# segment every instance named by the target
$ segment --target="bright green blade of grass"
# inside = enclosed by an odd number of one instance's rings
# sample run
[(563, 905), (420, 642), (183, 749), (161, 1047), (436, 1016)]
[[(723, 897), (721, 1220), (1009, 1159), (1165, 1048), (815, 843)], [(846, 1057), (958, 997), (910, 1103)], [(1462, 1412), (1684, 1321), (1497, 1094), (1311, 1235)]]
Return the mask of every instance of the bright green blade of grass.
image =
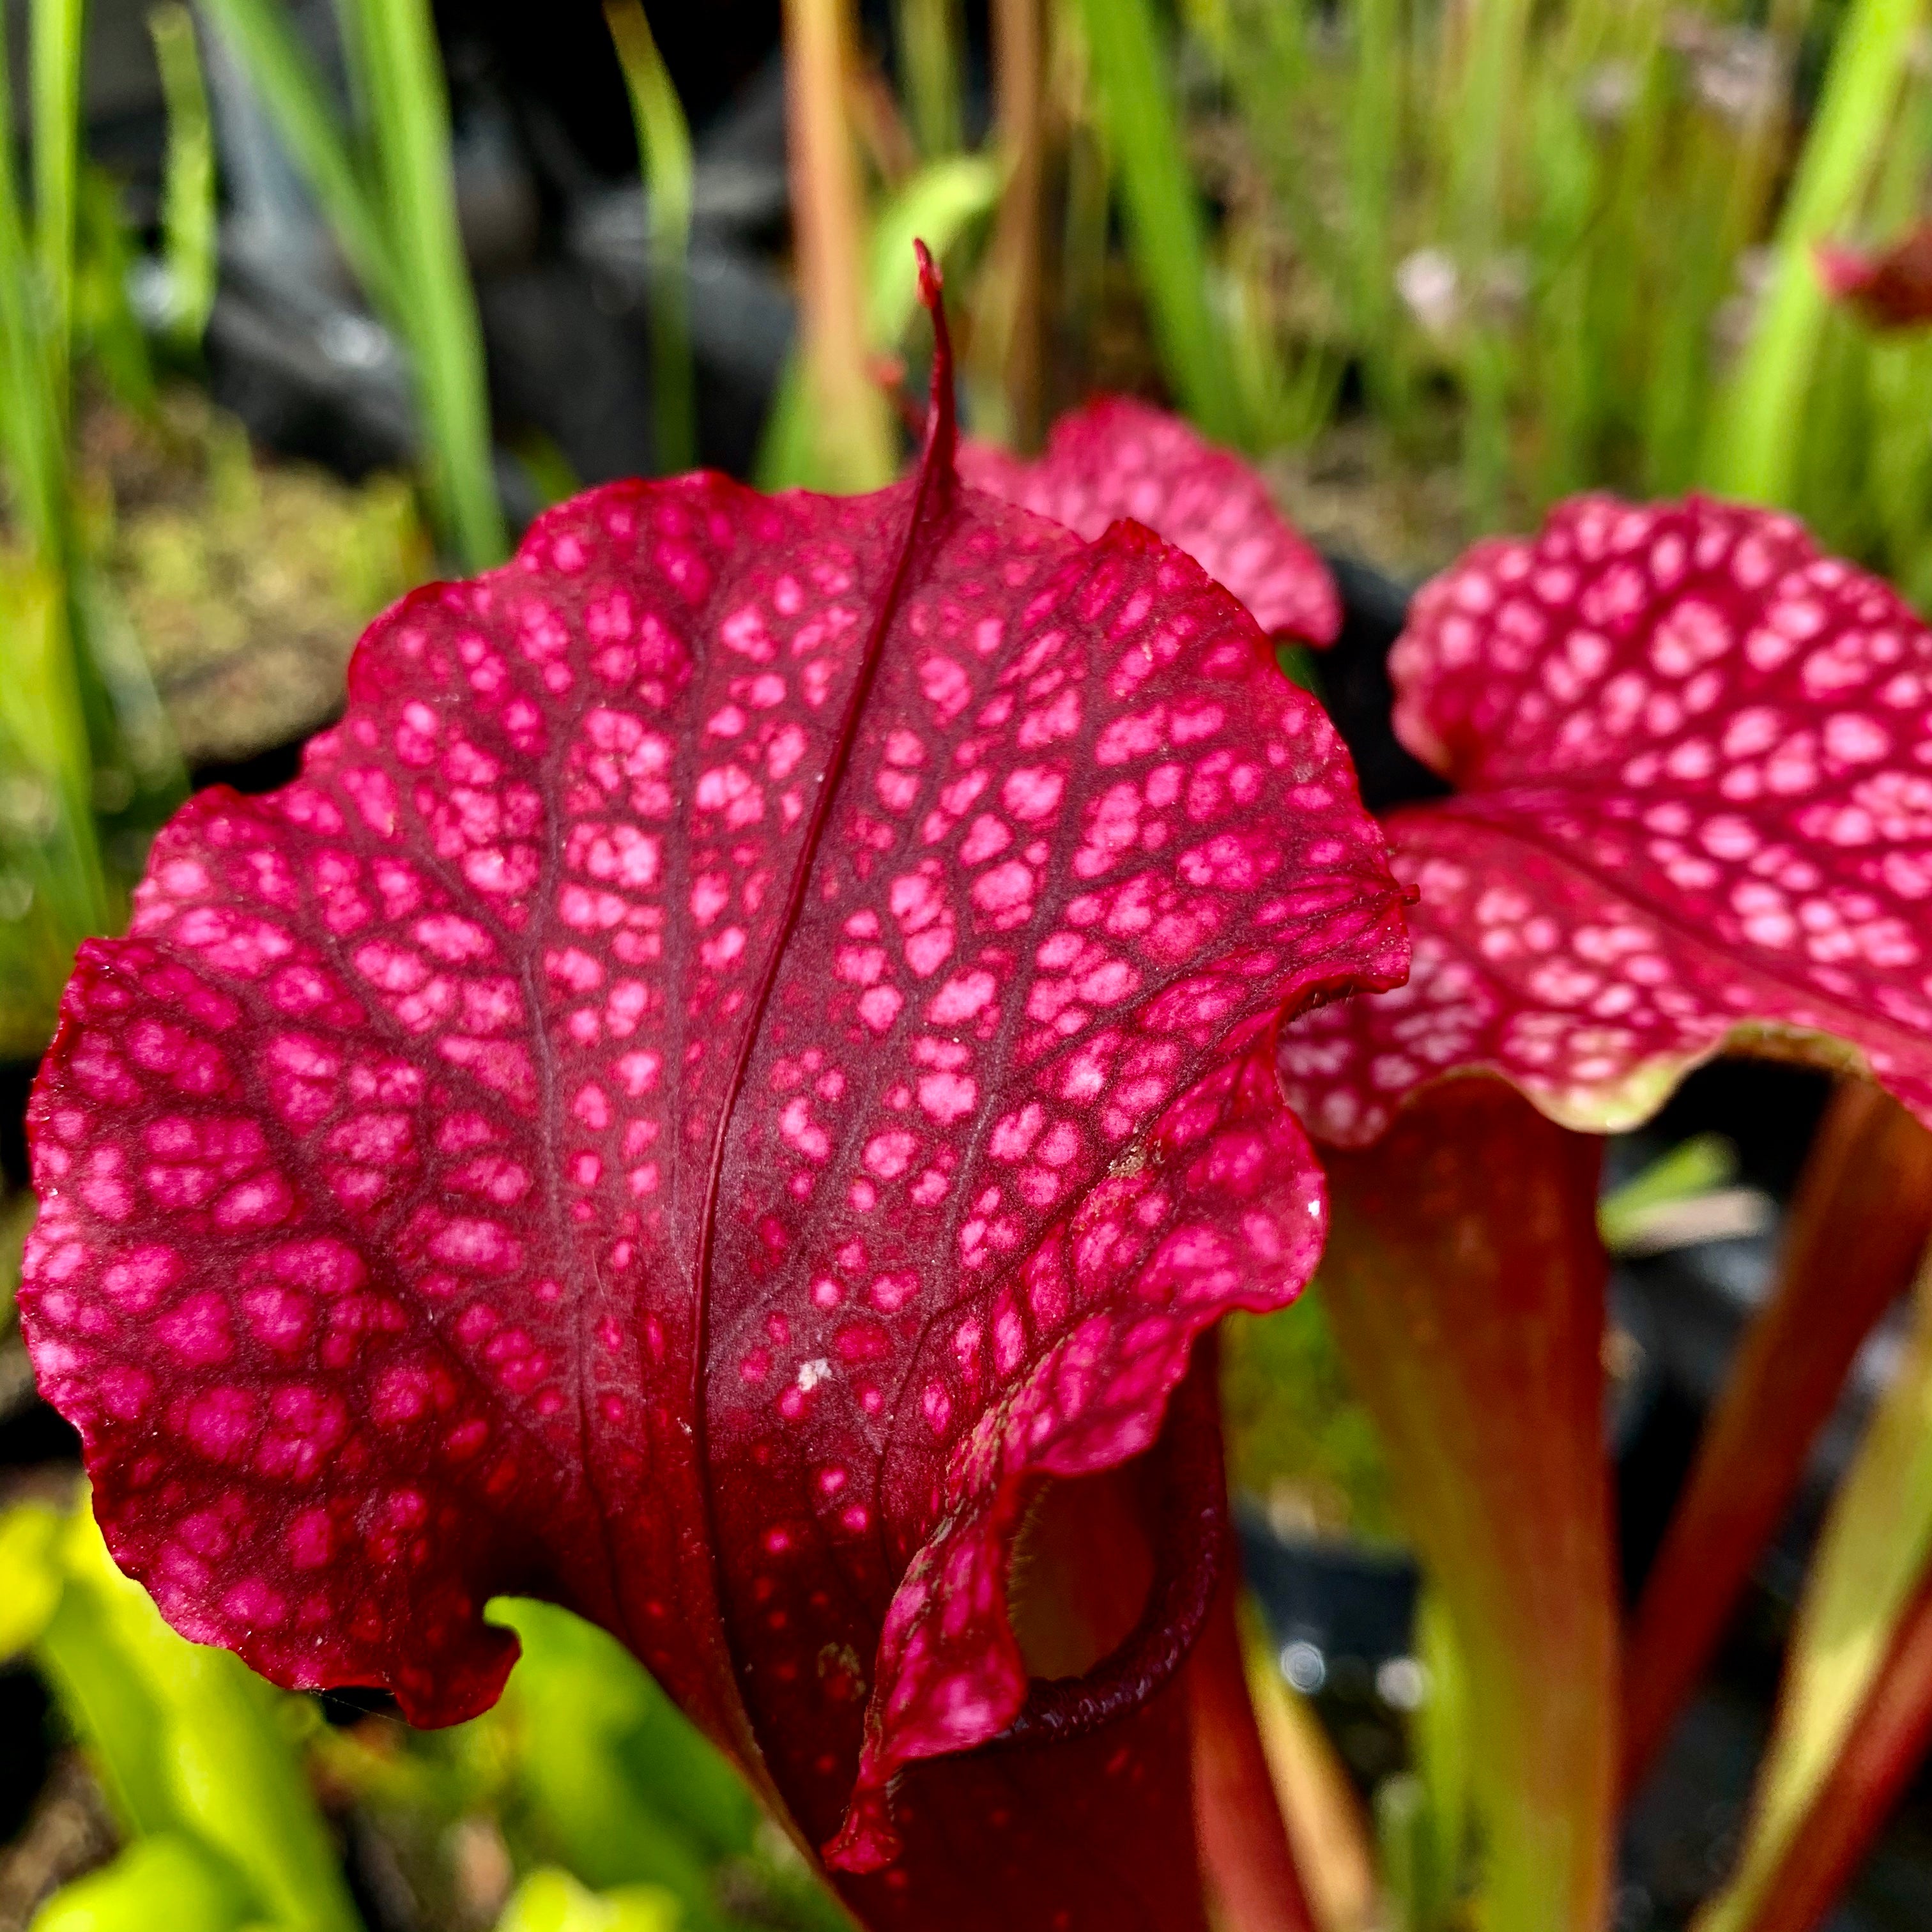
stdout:
[(1404, 59), (1402, 0), (1357, 0), (1351, 10), (1354, 34), (1352, 75), (1348, 92), (1346, 145), (1350, 308), (1353, 326), (1365, 352), (1370, 392), (1384, 412), (1399, 415), (1404, 402), (1402, 372), (1396, 346), (1394, 297), (1396, 188), (1402, 159)]
[(44, 310), (34, 287), (37, 275), (14, 176), (10, 83), (4, 36), (0, 36), (0, 440), (4, 440), (9, 494), (14, 515), (30, 540), (46, 554), (57, 554), (63, 542), (65, 510), (64, 441), (51, 382), (42, 319)]
[(983, 156), (956, 156), (922, 169), (879, 210), (868, 245), (866, 313), (868, 339), (875, 349), (890, 350), (900, 345), (920, 310), (913, 242), (922, 238), (941, 262), (992, 212), (1003, 186), (1003, 171), (997, 161)]
[(959, 0), (897, 0), (896, 23), (902, 82), (914, 133), (922, 155), (929, 160), (958, 152), (962, 143), (961, 111), (961, 26)]
[(202, 0), (205, 14), (242, 67), (370, 303), (390, 321), (398, 321), (396, 278), (382, 216), (372, 184), (358, 163), (332, 102), (326, 81), (296, 32), (280, 0)]
[(65, 424), (72, 327), (75, 238), (79, 193), (81, 74), (85, 34), (85, 0), (30, 0), (29, 49), (35, 251), (44, 308), (49, 384), (58, 424)]
[(38, 249), (30, 248), (14, 173), (10, 88), (0, 58), (0, 439), (15, 536), (23, 548), (0, 556), (0, 847), (4, 847), (4, 923), (0, 923), (0, 1031), (10, 1046), (32, 1052), (42, 1044), (76, 944), (89, 934), (114, 929), (125, 912), (122, 892), (104, 862), (96, 806), (123, 814), (127, 829), (139, 835), (174, 799), (179, 770), (146, 673), (118, 682), (92, 650), (87, 580), (77, 563), (69, 488), (64, 398), (74, 310), (77, 144), (79, 16), (37, 8), (31, 22), (35, 114), (69, 113), (66, 139), (50, 122), (34, 129)]
[(128, 291), (134, 258), (118, 182), (105, 170), (90, 164), (82, 173), (75, 293), (75, 355), (100, 374), (113, 400), (135, 414), (151, 416), (155, 403), (153, 369), (146, 335), (133, 308)]
[(1478, 250), (1497, 246), (1504, 226), (1504, 194), (1519, 127), (1516, 113), (1524, 98), (1522, 76), (1528, 46), (1528, 0), (1477, 0), (1462, 22), (1466, 44), (1462, 68), (1444, 102), (1452, 116), (1448, 133), (1448, 191), (1452, 224), (1463, 246)]
[(1811, 260), (1811, 248), (1852, 218), (1884, 152), (1900, 82), (1918, 40), (1924, 14), (1921, 0), (1852, 0), (1838, 32), (1824, 88), (1777, 231), (1775, 269), (1745, 355), (1720, 407), (1702, 464), (1707, 486), (1728, 495), (1762, 502), (1789, 503), (1797, 482), (1801, 440), (1793, 432), (1819, 354), (1828, 303)]
[(1210, 272), (1203, 211), (1187, 161), (1167, 77), (1172, 64), (1150, 0), (1084, 0), (1081, 9), (1100, 113), (1107, 127), (1133, 256), (1163, 368), (1186, 412), (1208, 436), (1239, 446), (1249, 440), (1225, 330), (1209, 296)]
[(465, 568), (479, 571), (502, 561), (508, 538), (495, 486), (481, 329), (458, 224), (452, 158), (448, 101), (428, 0), (352, 0), (380, 166), (381, 201), (412, 361), (432, 492), (448, 539)]
[(215, 172), (212, 131), (193, 17), (183, 0), (169, 0), (148, 16), (166, 107), (167, 133), (161, 211), (164, 258), (168, 276), (170, 311), (165, 334), (176, 350), (191, 352), (198, 349), (214, 304), (217, 280)]
[(104, 862), (97, 810), (130, 834), (130, 863), (137, 865), (145, 833), (177, 794), (180, 770), (144, 666), (124, 676), (92, 629), (94, 599), (75, 538), (66, 424), (76, 310), (80, 57), (85, 11), (74, 0), (35, 0), (28, 21), (35, 223), (31, 243), (14, 176), (9, 82), (0, 58), (0, 435), (16, 550), (0, 556), (0, 847), (4, 847), (4, 925), (0, 925), (0, 1035), (30, 1050), (44, 1042), (57, 992), (82, 938), (116, 927), (125, 912), (122, 890)]
[[(1520, 145), (1520, 116), (1530, 9), (1527, 0), (1477, 0), (1464, 17), (1467, 43), (1462, 69), (1444, 98), (1451, 118), (1448, 132), (1449, 214), (1462, 274), (1469, 292), (1480, 297), (1499, 262), (1509, 220), (1504, 200)], [(1496, 527), (1503, 519), (1510, 466), (1510, 420), (1517, 357), (1502, 326), (1486, 314), (1480, 299), (1470, 304), (1462, 371), (1466, 398), (1464, 464), (1472, 512), (1480, 528)]]
[(411, 357), (430, 490), (446, 538), (465, 568), (479, 570), (501, 560), (508, 544), (494, 475), (481, 334), (457, 222), (451, 158), (448, 103), (427, 0), (341, 0), (342, 34), (366, 100), (376, 163), (365, 169), (352, 148), (320, 74), (277, 0), (208, 0), (209, 15), (244, 68), (372, 303), (405, 340)]
[(687, 260), (692, 212), (694, 170), (692, 145), (686, 118), (639, 0), (605, 0), (604, 14), (624, 73), (636, 129), (645, 196), (651, 274), (650, 315), (658, 469), (663, 474), (682, 473), (696, 463), (695, 390), (688, 316)]
[(168, 1831), (180, 1822), (166, 1769), (165, 1721), (152, 1690), (115, 1636), (106, 1607), (98, 1593), (74, 1586), (65, 1555), (71, 1538), (70, 1524), (62, 1522), (49, 1554), (56, 1593), (52, 1606), (33, 1643), (33, 1660), (52, 1692), (67, 1728), (79, 1739), (122, 1836), (137, 1839)]

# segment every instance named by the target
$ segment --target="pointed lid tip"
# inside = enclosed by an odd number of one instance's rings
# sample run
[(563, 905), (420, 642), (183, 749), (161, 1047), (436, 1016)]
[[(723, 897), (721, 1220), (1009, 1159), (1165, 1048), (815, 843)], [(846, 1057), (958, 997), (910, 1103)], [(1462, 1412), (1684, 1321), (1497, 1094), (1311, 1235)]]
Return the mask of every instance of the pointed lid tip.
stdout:
[(920, 299), (932, 320), (934, 345), (925, 454), (926, 465), (938, 465), (950, 476), (956, 472), (957, 432), (953, 351), (944, 308), (943, 275), (926, 242), (916, 238), (914, 244), (918, 268)]

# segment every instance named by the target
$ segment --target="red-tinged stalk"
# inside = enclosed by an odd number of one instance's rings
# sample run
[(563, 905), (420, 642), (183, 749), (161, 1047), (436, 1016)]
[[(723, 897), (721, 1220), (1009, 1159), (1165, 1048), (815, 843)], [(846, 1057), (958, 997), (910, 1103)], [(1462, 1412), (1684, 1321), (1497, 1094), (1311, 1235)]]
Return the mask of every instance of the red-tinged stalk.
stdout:
[(1897, 1630), (1888, 1656), (1841, 1752), (1786, 1850), (1744, 1932), (1809, 1932), (1822, 1923), (1869, 1851), (1932, 1742), (1932, 1581), (1921, 1589)]
[(1631, 1622), (1624, 1666), (1623, 1782), (1627, 1792), (1640, 1784), (1723, 1630), (1751, 1565), (1788, 1507), (1817, 1432), (1831, 1412), (1854, 1356), (1875, 1322), (1910, 1285), (1932, 1230), (1932, 1135), (1898, 1102), (1868, 1082), (1848, 1078), (1836, 1090), (1792, 1204), (1773, 1294), (1746, 1336)]
[(1854, 1460), (1838, 1485), (1814, 1551), (1787, 1650), (1775, 1721), (1759, 1769), (1743, 1844), (1730, 1882), (1699, 1917), (1696, 1932), (1748, 1932), (1767, 1909), (1784, 1867), (1844, 1753), (1856, 1744), (1864, 1714), (1932, 1567), (1932, 1280), (1922, 1274), (1915, 1291), (1915, 1326), (1874, 1407)]
[[(1229, 1536), (1221, 1575), (1184, 1676), (1190, 1733), (1194, 1824), (1202, 1865), (1214, 1922), (1225, 1932), (1316, 1932), (1317, 1921), (1299, 1869), (1251, 1692), (1241, 1628), (1239, 1566)], [(1192, 1374), (1211, 1387), (1218, 1387), (1217, 1350), (1211, 1337), (1198, 1348)], [(1217, 1396), (1210, 1405), (1219, 1418)]]
[(1044, 352), (1042, 280), (1045, 159), (1045, 10), (1042, 0), (994, 0), (992, 22), (997, 133), (1008, 172), (982, 279), (975, 358), (984, 375), (1000, 436), (1024, 448), (1036, 447), (1040, 434)]
[(1600, 1142), (1556, 1127), (1501, 1082), (1474, 1076), (1437, 1083), (1409, 1102), (1381, 1140), (1366, 1150), (1328, 1153), (1333, 1223), (1323, 1270), (1326, 1304), (1355, 1386), (1371, 1411), (1388, 1451), (1399, 1498), (1426, 1567), (1450, 1608), (1483, 1730), (1476, 1793), (1484, 1837), (1484, 1924), (1493, 1932), (1594, 1932), (1604, 1923), (1612, 1839), (1616, 1633), (1606, 1473), (1602, 1449), (1600, 1355), (1606, 1266), (1594, 1225)]
[(872, 372), (864, 310), (864, 217), (852, 137), (846, 114), (846, 77), (851, 64), (848, 0), (786, 0), (784, 11), (789, 171), (805, 386), (812, 445), (811, 480), (817, 487), (848, 492), (874, 489), (888, 482), (894, 468), (888, 403)]
[(1192, 1736), (1195, 1820), (1202, 1864), (1216, 1924), (1228, 1932), (1316, 1932), (1316, 1920), (1295, 1861), (1251, 1698), (1238, 1619), (1238, 1580), (1230, 1576), (1218, 1593), (1186, 1672)]

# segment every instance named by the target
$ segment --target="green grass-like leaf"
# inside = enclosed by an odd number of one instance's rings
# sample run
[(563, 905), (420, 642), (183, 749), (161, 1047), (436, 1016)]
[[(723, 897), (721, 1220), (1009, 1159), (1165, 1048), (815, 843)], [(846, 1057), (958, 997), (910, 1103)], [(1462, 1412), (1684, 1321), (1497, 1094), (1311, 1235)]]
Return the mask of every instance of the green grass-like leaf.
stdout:
[(1774, 275), (1746, 354), (1716, 417), (1704, 463), (1705, 481), (1719, 493), (1762, 502), (1790, 502), (1800, 445), (1791, 431), (1816, 364), (1829, 307), (1810, 253), (1854, 212), (1884, 154), (1896, 99), (1921, 28), (1918, 0), (1853, 0), (1840, 28), (1821, 98), (1777, 230)]
[(359, 44), (359, 69), (367, 87), (389, 255), (410, 344), (430, 463), (430, 488), (465, 569), (478, 571), (501, 561), (508, 546), (492, 466), (489, 418), (480, 327), (458, 226), (451, 151), (448, 103), (428, 0), (353, 0), (351, 41)]
[(651, 276), (651, 328), (658, 468), (661, 474), (679, 473), (696, 462), (695, 380), (692, 350), (686, 275), (694, 192), (694, 166), (689, 129), (680, 103), (639, 0), (605, 0), (604, 14), (624, 74), (635, 125), (645, 196)]
[[(55, 1688), (62, 1710), (99, 1773), (124, 1832), (138, 1840), (181, 1840), (190, 1849), (199, 1878), (247, 1902), (250, 1920), (268, 1920), (288, 1932), (363, 1932), (284, 1713), (292, 1704), (228, 1653), (188, 1643), (167, 1627), (146, 1592), (115, 1568), (84, 1502), (52, 1530), (41, 1522), (38, 1559), (57, 1599), (32, 1643), (34, 1658)], [(6, 1518), (10, 1584), (17, 1586), (24, 1560), (17, 1514)]]
[(1211, 275), (1205, 219), (1181, 139), (1178, 116), (1167, 78), (1172, 64), (1151, 0), (1084, 0), (1080, 10), (1101, 116), (1107, 127), (1131, 250), (1162, 367), (1185, 411), (1210, 438), (1239, 446), (1250, 440), (1223, 322), (1210, 298)]
[(192, 14), (182, 0), (170, 0), (150, 13), (148, 22), (166, 106), (168, 128), (161, 208), (164, 259), (168, 276), (171, 308), (164, 334), (178, 352), (198, 349), (215, 299), (217, 276), (215, 172), (213, 136)]
[(45, 350), (57, 422), (64, 425), (73, 315), (74, 250), (79, 196), (82, 67), (85, 46), (86, 0), (32, 0), (28, 13), (32, 151), (33, 170), (34, 250), (45, 317)]
[(202, 0), (204, 13), (246, 73), (363, 290), (380, 314), (399, 320), (401, 298), (374, 181), (362, 159), (355, 152), (322, 75), (279, 0)]

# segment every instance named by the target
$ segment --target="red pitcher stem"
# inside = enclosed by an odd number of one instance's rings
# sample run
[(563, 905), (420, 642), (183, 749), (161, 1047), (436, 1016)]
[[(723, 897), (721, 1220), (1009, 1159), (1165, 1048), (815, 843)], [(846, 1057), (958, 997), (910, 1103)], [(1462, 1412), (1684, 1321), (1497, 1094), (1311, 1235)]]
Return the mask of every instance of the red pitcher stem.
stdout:
[(1556, 1126), (1499, 1081), (1474, 1076), (1438, 1083), (1410, 1101), (1382, 1139), (1366, 1150), (1328, 1154), (1334, 1221), (1322, 1278), (1326, 1304), (1354, 1385), (1371, 1411), (1388, 1456), (1400, 1503), (1424, 1564), (1448, 1604), (1485, 1732), (1474, 1768), (1486, 1842), (1485, 1923), (1498, 1932), (1597, 1932), (1605, 1920), (1613, 1840), (1616, 1637), (1600, 1369), (1606, 1265), (1594, 1226), (1600, 1142)]
[(1220, 1924), (1228, 1932), (1315, 1932), (1316, 1924), (1282, 1814), (1249, 1690), (1236, 1613), (1239, 1580), (1230, 1574), (1219, 1592), (1187, 1670), (1187, 1683), (1193, 1756), (1194, 1803), (1202, 1859)]
[(1853, 1358), (1875, 1322), (1911, 1282), (1932, 1231), (1932, 1136), (1900, 1104), (1868, 1081), (1848, 1078), (1838, 1088), (1819, 1131), (1792, 1207), (1774, 1290), (1744, 1339), (1632, 1619), (1624, 1669), (1623, 1788), (1628, 1794), (1641, 1782), (1724, 1630), (1752, 1565), (1787, 1510), (1818, 1430), (1831, 1413)]

